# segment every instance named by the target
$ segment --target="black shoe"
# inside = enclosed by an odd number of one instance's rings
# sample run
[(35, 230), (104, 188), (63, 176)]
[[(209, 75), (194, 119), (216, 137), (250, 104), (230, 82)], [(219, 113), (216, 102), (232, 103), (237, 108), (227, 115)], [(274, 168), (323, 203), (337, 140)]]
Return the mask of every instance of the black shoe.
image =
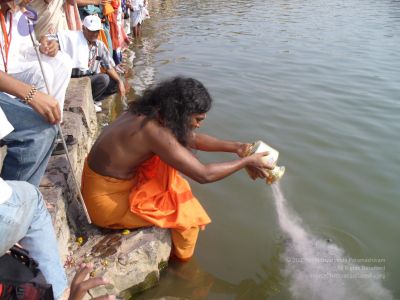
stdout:
[[(52, 155), (60, 155), (65, 154), (65, 151), (61, 138), (57, 138), (56, 141), (56, 145), (53, 150)], [(64, 136), (65, 142), (67, 146), (68, 152), (70, 152), (72, 148), (72, 144), (73, 145), (77, 143), (77, 140), (71, 135), (69, 134)]]
[[(55, 155), (59, 155), (66, 154), (65, 150), (63, 146), (62, 141), (61, 143), (57, 143), (53, 150), (52, 155), (53, 156)], [(69, 153), (72, 149), (72, 146), (71, 145), (67, 145), (67, 149)]]
[[(68, 134), (64, 136), (65, 142), (68, 145), (73, 145), (77, 143), (77, 139), (74, 138), (73, 135)], [(58, 137), (55, 142), (57, 143), (55, 144), (62, 144), (62, 142), (61, 138)]]

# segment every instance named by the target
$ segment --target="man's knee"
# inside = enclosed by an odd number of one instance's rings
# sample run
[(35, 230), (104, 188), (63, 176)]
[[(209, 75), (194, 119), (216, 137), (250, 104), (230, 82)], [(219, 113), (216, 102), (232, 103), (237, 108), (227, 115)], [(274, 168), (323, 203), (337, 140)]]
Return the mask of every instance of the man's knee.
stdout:
[[(18, 135), (22, 140), (25, 139), (28, 141), (32, 141), (34, 143), (29, 143), (29, 145), (38, 145), (38, 149), (42, 149), (43, 151), (47, 152), (48, 148), (52, 146), (54, 143), (58, 133), (58, 126), (47, 123), (44, 119), (40, 118), (34, 118), (34, 117), (29, 120), (31, 120), (31, 128), (21, 128), (21, 135)], [(21, 113), (21, 117), (25, 116)], [(20, 130), (17, 127), (16, 130)], [(33, 148), (32, 151), (36, 151)], [(31, 112), (34, 114), (35, 112)]]
[(14, 203), (14, 205), (16, 205), (35, 207), (38, 205), (40, 199), (40, 192), (36, 186), (25, 181), (21, 181), (7, 180), (6, 183), (12, 188), (13, 194), (11, 198), (13, 199)]
[(29, 130), (29, 134), (36, 133), (40, 135), (42, 131), (46, 131), (46, 134), (50, 134), (55, 136), (57, 133), (57, 127), (48, 123), (44, 118), (30, 107), (28, 105), (24, 104), (16, 99), (12, 98), (6, 94), (0, 92), (0, 103), (1, 107), (5, 114), (8, 120), (12, 125), (15, 129), (15, 131), (24, 130)]
[(185, 261), (189, 260), (193, 256), (198, 235), (199, 231), (199, 227), (193, 227), (185, 230), (173, 229), (172, 228), (171, 233), (173, 245), (173, 255), (179, 259)]
[(32, 217), (41, 200), (38, 189), (33, 185), (23, 181), (6, 181), (7, 185), (11, 187), (12, 191), (11, 197), (3, 203), (0, 204), (0, 235), (2, 239), (0, 243), (0, 255), (1, 255), (24, 237), (31, 224)]
[(96, 74), (92, 76), (91, 75), (91, 80), (92, 94), (94, 101), (98, 101), (102, 100), (106, 95), (113, 94), (109, 92), (110, 88), (113, 84), (113, 80), (110, 78), (108, 74), (100, 73), (102, 74)]
[(58, 128), (56, 125), (46, 124), (45, 125), (45, 126), (38, 127), (41, 128), (40, 135), (43, 140), (48, 141), (48, 143), (54, 143), (55, 140), (58, 133)]
[(110, 79), (110, 78), (108, 74), (100, 73), (101, 74), (96, 74), (91, 77), (91, 81), (92, 87), (95, 86), (99, 86), (104, 87), (104, 89), (109, 85)]
[(111, 78), (110, 79), (110, 80), (106, 90), (104, 93), (106, 95), (110, 95), (114, 94), (118, 92), (118, 82)]

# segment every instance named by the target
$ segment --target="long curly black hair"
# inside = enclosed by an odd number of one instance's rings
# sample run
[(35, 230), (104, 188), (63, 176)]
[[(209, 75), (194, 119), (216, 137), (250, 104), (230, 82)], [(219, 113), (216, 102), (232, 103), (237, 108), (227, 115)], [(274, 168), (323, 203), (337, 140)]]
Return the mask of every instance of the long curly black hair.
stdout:
[(196, 79), (178, 76), (161, 82), (154, 87), (147, 89), (142, 96), (130, 104), (129, 108), (129, 112), (135, 114), (141, 114), (147, 116), (147, 119), (159, 119), (165, 127), (170, 129), (179, 142), (186, 147), (188, 144), (192, 128), (190, 127), (191, 115), (205, 113), (210, 110), (212, 103), (212, 99), (209, 93), (202, 83)]

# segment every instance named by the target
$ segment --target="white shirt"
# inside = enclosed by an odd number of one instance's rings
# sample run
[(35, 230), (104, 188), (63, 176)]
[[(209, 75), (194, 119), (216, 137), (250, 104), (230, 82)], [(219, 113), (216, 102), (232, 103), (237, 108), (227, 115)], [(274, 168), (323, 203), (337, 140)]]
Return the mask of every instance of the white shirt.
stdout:
[(61, 51), (62, 51), (69, 55), (72, 61), (72, 68), (78, 68), (83, 71), (89, 70), (88, 69), (89, 53), (89, 49), (88, 42), (81, 31), (74, 31), (64, 30), (57, 33), (57, 35)]
[[(64, 30), (57, 33), (57, 37), (59, 42), (60, 48), (61, 51), (69, 55), (72, 61), (72, 68), (78, 68), (82, 71), (86, 71), (88, 70), (92, 73), (100, 73), (100, 66), (104, 67), (107, 70), (116, 66), (106, 46), (102, 41), (98, 40), (96, 41), (96, 45), (90, 51), (88, 43), (82, 31), (76, 31)], [(94, 62), (89, 66), (89, 60)]]
[(132, 1), (131, 2), (131, 3), (133, 11), (136, 11), (141, 10), (142, 7), (144, 7), (144, 0), (134, 0)]
[[(7, 65), (9, 74), (21, 72), (25, 70), (31, 65), (37, 63), (36, 61), (32, 61), (32, 57), (35, 53), (29, 33), (26, 18), (21, 11), (16, 11), (11, 14), (9, 9), (6, 18), (6, 26), (7, 33), (9, 33), (10, 27), (10, 15), (12, 20), (11, 30), (12, 32), (11, 37), (11, 41), (8, 56), (8, 61)], [(5, 47), (4, 34), (0, 28), (0, 41), (2, 48), (3, 54), (5, 54), (4, 45)], [(0, 59), (0, 70), (4, 71), (5, 70), (3, 62), (3, 59)]]
[[(12, 131), (14, 130), (13, 126), (9, 123), (3, 111), (0, 106), (0, 139), (5, 137), (7, 135)], [(6, 201), (10, 198), (12, 194), (12, 190), (10, 186), (0, 177), (0, 204), (5, 202)]]

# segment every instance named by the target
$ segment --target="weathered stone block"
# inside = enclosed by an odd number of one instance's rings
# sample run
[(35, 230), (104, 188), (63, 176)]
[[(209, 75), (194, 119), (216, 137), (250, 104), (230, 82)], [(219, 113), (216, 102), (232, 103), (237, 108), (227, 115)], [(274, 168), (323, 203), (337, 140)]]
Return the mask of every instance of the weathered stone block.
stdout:
[[(128, 299), (131, 292), (125, 290), (138, 286), (149, 288), (157, 284), (160, 276), (160, 268), (167, 265), (171, 247), (170, 235), (168, 230), (152, 227), (149, 228), (134, 230), (126, 234), (122, 234), (123, 230), (101, 230), (94, 228), (82, 232), (84, 244), (75, 243), (70, 247), (71, 254), (67, 270), (69, 277), (73, 277), (75, 266), (82, 262), (89, 262), (93, 263), (94, 267), (93, 275), (106, 277), (111, 283), (105, 287), (101, 287), (90, 290), (94, 297), (107, 293), (118, 295), (124, 299)], [(141, 291), (140, 289), (135, 292)]]
[(52, 186), (53, 187), (40, 187), (40, 190), (46, 202), (47, 207), (51, 215), (54, 226), (55, 232), (57, 237), (60, 255), (63, 261), (65, 260), (68, 254), (68, 243), (70, 239), (70, 232), (65, 212), (65, 203), (63, 193), (62, 195), (63, 190), (61, 186), (56, 187)]
[(83, 77), (81, 78), (75, 78), (71, 80), (66, 93), (67, 94), (64, 105), (64, 110), (74, 112), (80, 114), (82, 118), (83, 122), (85, 126), (88, 130), (90, 135), (93, 135), (97, 130), (97, 122), (96, 113), (94, 109), (94, 105), (92, 95), (90, 80), (88, 77)]

